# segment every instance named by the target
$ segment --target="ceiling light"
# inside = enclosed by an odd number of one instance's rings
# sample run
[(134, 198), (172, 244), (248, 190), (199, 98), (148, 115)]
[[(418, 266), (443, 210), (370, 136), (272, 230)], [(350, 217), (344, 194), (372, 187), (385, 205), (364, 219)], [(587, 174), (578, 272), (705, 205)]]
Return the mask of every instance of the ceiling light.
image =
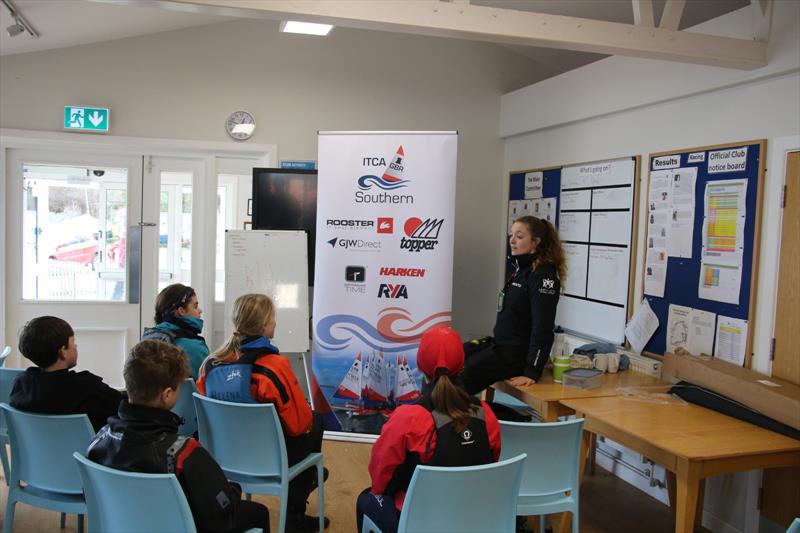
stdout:
[(326, 36), (332, 29), (334, 25), (312, 23), (296, 21), (282, 21), (280, 25), (280, 31), (287, 33), (295, 33), (322, 36)]
[(18, 22), (14, 22), (16, 23), (11, 25), (6, 28), (7, 33), (10, 37), (14, 37), (24, 32), (25, 30), (24, 26)]

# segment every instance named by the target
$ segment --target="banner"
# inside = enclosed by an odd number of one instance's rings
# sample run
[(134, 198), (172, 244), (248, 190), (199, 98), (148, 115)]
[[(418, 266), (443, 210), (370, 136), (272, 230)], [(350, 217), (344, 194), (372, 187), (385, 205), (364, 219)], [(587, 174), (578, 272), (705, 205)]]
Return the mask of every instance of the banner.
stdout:
[(316, 260), (313, 305), (312, 386), (315, 409), (324, 415), (327, 430), (373, 434), (378, 434), (389, 413), (400, 404), (416, 402), (421, 390), (421, 375), (416, 366), (416, 352), (421, 335), (433, 326), (450, 324), (451, 316), (457, 137), (456, 132), (320, 132), (319, 137)]

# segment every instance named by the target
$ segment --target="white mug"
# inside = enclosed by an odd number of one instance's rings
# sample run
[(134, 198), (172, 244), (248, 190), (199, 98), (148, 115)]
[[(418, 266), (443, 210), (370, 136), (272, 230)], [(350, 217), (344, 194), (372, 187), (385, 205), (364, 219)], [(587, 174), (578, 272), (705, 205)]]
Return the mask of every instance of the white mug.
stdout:
[(619, 368), (620, 358), (620, 353), (608, 353), (608, 373), (614, 373), (618, 372)]
[(594, 359), (594, 367), (599, 370), (606, 372), (609, 367), (609, 359), (608, 354), (595, 354)]

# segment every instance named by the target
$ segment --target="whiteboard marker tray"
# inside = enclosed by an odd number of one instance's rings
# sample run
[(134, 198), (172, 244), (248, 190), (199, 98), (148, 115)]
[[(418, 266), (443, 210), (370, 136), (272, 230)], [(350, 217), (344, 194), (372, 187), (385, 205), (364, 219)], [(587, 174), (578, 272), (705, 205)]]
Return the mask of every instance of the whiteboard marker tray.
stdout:
[(563, 376), (563, 385), (582, 389), (592, 389), (600, 386), (602, 381), (603, 371), (596, 369), (589, 369), (577, 368), (565, 372)]

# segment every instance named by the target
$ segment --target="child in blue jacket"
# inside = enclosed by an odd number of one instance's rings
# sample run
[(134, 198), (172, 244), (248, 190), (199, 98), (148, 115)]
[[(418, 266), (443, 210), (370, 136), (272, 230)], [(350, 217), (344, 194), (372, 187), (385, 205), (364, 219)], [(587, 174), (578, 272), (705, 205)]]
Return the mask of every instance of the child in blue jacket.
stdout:
[(192, 377), (197, 381), (200, 367), (205, 359), (209, 354), (209, 349), (201, 334), (203, 327), (202, 310), (199, 305), (195, 290), (191, 287), (176, 283), (164, 288), (157, 297), (155, 307), (155, 327), (145, 328), (141, 340), (160, 340), (175, 345), (185, 353)]

